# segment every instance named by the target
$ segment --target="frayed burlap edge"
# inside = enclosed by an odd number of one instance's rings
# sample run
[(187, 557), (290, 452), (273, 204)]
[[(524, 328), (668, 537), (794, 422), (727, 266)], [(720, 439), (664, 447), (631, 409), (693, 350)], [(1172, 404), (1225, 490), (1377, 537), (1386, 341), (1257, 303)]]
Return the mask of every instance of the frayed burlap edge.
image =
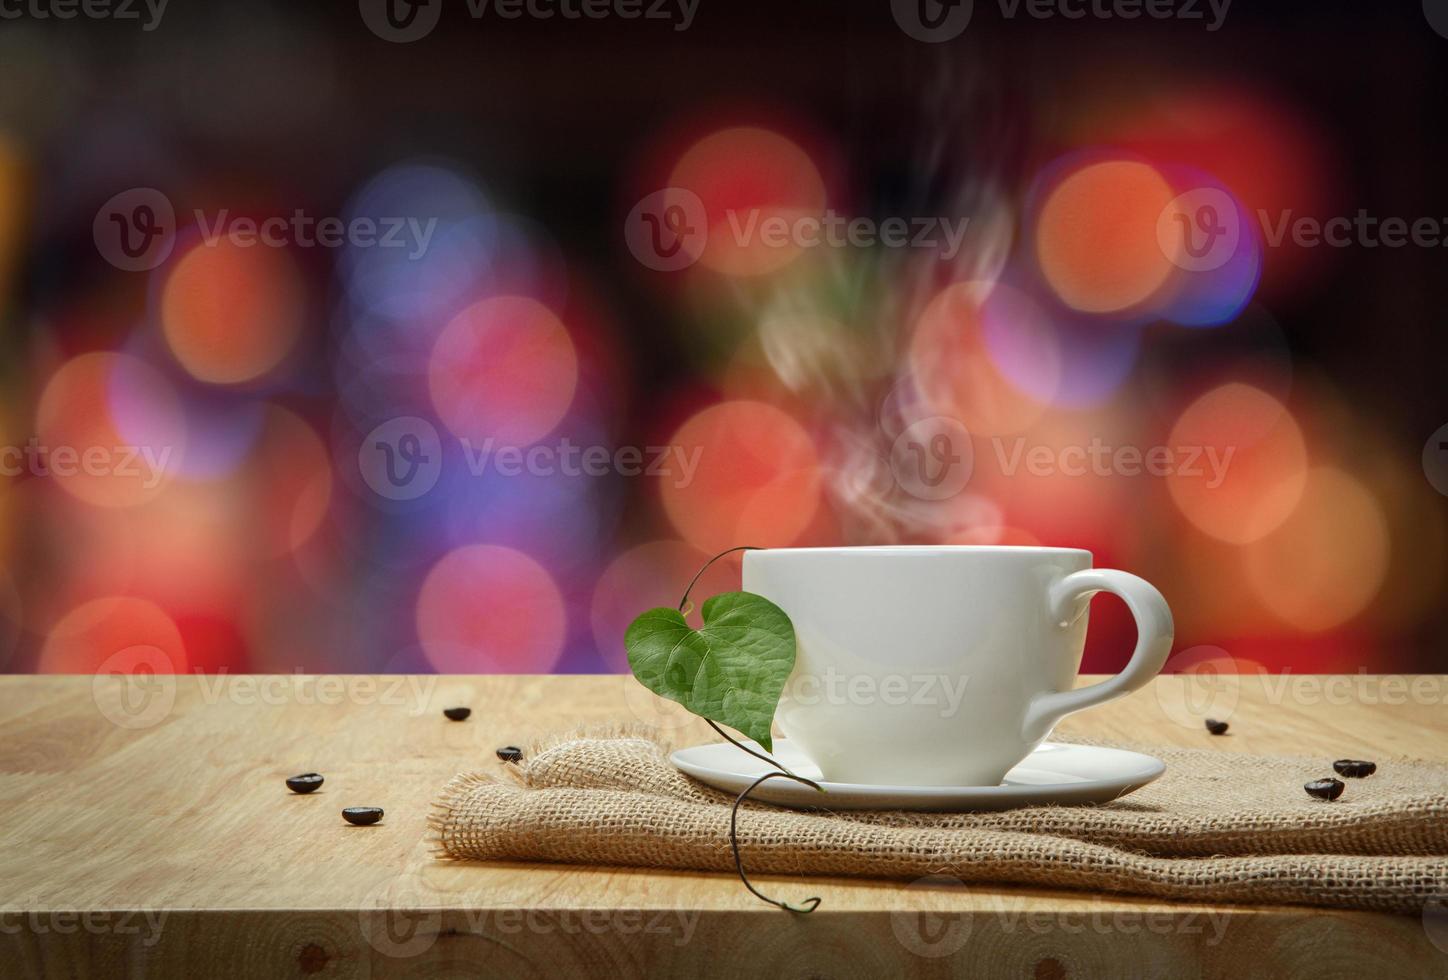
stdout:
[[(430, 806), (426, 822), (432, 837), (431, 854), (439, 859), (464, 860), (449, 852), (445, 842), (450, 820), (459, 812), (461, 801), (480, 788), (499, 784), (512, 785), (520, 789), (529, 789), (527, 767), (499, 760), (495, 770), (467, 770), (459, 772), (450, 779)], [(584, 740), (604, 740), (637, 739), (657, 746), (666, 754), (672, 751), (671, 741), (661, 736), (655, 728), (641, 723), (593, 723), (562, 731), (553, 732), (524, 741), (519, 747), (525, 760), (544, 758), (552, 750)]]

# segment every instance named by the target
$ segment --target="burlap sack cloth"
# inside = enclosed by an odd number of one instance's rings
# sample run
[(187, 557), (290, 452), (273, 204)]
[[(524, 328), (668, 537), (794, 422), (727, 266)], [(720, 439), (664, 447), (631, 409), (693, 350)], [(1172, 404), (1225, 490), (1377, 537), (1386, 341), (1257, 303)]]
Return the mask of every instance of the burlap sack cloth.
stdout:
[[(1448, 765), (1380, 758), (1376, 775), (1351, 781), (1337, 802), (1318, 801), (1303, 792), (1304, 781), (1332, 775), (1331, 759), (1248, 756), (1213, 750), (1137, 747), (1166, 761), (1168, 771), (1154, 783), (1113, 803), (1097, 806), (1035, 807), (997, 813), (803, 812), (749, 802), (739, 816), (739, 840), (750, 873), (869, 876), (908, 879), (944, 873), (968, 882), (1007, 882), (1222, 903), (1292, 903), (1411, 913), (1448, 893)], [(443, 854), (460, 859), (541, 861), (706, 870), (733, 870), (728, 831), (734, 795), (716, 791), (678, 772), (667, 760), (669, 748), (644, 730), (580, 731), (526, 747), (523, 761), (458, 774), (443, 788), (431, 821)]]

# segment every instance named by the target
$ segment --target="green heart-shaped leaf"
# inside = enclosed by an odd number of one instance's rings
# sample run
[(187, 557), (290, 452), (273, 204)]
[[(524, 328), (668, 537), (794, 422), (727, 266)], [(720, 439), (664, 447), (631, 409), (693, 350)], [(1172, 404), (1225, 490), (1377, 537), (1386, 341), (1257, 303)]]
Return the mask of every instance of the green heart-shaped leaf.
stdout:
[(624, 640), (633, 675), (654, 693), (675, 701), (696, 715), (736, 729), (772, 752), (770, 728), (782, 689), (795, 664), (796, 639), (788, 614), (764, 597), (744, 591), (714, 595), (702, 605), (702, 629), (692, 629), (678, 610), (657, 607), (642, 614), (629, 626)]

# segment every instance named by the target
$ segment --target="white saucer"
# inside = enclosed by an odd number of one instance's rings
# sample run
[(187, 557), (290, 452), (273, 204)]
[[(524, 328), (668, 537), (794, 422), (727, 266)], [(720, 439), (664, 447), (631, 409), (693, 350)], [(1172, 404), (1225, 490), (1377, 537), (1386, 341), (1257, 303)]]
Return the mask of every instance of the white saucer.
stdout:
[[(828, 793), (822, 794), (804, 784), (782, 778), (765, 781), (749, 798), (788, 807), (854, 810), (988, 811), (1049, 804), (1088, 804), (1109, 802), (1152, 782), (1165, 771), (1165, 763), (1145, 754), (1113, 748), (1046, 742), (1008, 773), (1000, 786), (921, 787), (822, 782), (819, 769), (786, 739), (776, 739), (774, 758), (798, 775), (818, 781)], [(677, 750), (670, 757), (673, 764), (687, 774), (718, 789), (738, 794), (772, 767), (727, 743), (713, 743)], [(762, 751), (757, 744), (747, 743), (755, 750)]]

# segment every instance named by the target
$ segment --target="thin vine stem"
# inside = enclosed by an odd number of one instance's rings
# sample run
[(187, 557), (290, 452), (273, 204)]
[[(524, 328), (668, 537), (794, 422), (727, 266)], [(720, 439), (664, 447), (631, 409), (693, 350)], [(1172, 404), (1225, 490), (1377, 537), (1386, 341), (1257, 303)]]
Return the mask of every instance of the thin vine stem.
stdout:
[(819, 905), (822, 900), (818, 897), (807, 898), (801, 906), (796, 906), (786, 902), (768, 897), (761, 892), (749, 881), (743, 866), (737, 835), (737, 820), (740, 808), (752, 792), (764, 782), (772, 778), (781, 777), (793, 779), (823, 792), (823, 788), (813, 781), (790, 773), (780, 771), (763, 774), (738, 796), (731, 813), (730, 840), (737, 871), (742, 882), (751, 894), (763, 901), (787, 911), (802, 914), (813, 912)]
[[(705, 718), (706, 723), (725, 740), (749, 755), (775, 767), (777, 771), (763, 774), (738, 796), (731, 811), (730, 842), (738, 876), (749, 892), (764, 902), (794, 913), (807, 914), (814, 911), (822, 900), (818, 897), (810, 897), (799, 907), (783, 901), (770, 898), (759, 891), (749, 880), (744, 869), (737, 834), (737, 818), (742, 804), (757, 787), (770, 778), (781, 777), (792, 779), (822, 792), (827, 792), (817, 782), (795, 774), (772, 757), (753, 750), (731, 736), (712, 720)], [(730, 553), (763, 549), (756, 546), (737, 546), (716, 554), (705, 563), (689, 582), (678, 605), (678, 611), (685, 616), (690, 593), (704, 573), (715, 562)]]
[(722, 557), (735, 552), (754, 550), (765, 550), (757, 546), (737, 546), (721, 552), (710, 558), (690, 580), (678, 605), (678, 610), (684, 614), (691, 590), (709, 567)]

